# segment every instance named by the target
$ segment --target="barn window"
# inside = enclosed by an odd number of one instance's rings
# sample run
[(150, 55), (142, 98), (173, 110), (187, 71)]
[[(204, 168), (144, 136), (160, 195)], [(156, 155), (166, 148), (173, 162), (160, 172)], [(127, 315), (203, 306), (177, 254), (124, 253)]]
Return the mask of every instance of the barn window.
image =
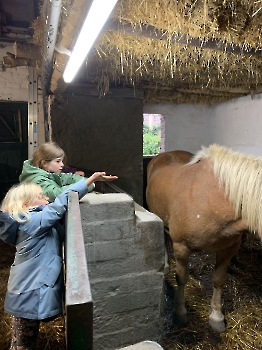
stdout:
[(143, 156), (150, 155), (155, 155), (165, 151), (165, 126), (164, 119), (163, 115), (159, 114), (143, 114)]

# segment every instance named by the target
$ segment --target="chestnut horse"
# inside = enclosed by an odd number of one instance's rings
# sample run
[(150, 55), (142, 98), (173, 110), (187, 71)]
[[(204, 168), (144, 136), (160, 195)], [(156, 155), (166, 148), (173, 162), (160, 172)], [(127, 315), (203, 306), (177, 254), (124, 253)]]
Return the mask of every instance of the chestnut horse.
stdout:
[(184, 289), (189, 277), (188, 268), (189, 255), (197, 252), (216, 253), (216, 261), (213, 273), (213, 291), (209, 319), (209, 323), (214, 330), (221, 332), (225, 330), (224, 316), (221, 309), (221, 293), (226, 280), (226, 269), (231, 259), (237, 252), (240, 246), (243, 233), (250, 231), (257, 231), (260, 235), (262, 231), (262, 159), (232, 151), (233, 150), (214, 144), (207, 148), (203, 147), (196, 155), (183, 151), (175, 151), (162, 153), (152, 159), (147, 167), (147, 182), (146, 197), (149, 210), (160, 217), (169, 229), (169, 233), (172, 240), (176, 266), (177, 292), (176, 290), (174, 317), (177, 323), (185, 324), (187, 320), (184, 293)]

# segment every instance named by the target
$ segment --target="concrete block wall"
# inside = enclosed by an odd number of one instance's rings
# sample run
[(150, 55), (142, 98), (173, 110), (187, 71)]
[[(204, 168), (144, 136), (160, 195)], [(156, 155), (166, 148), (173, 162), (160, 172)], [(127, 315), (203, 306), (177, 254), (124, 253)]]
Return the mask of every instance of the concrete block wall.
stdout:
[[(12, 101), (17, 102), (24, 101), (28, 101), (28, 67), (16, 67), (14, 68), (6, 68), (0, 71), (0, 101)], [(13, 44), (5, 42), (0, 42), (0, 60), (3, 61), (3, 57), (6, 56), (6, 52), (14, 53)]]
[[(0, 102), (21, 102), (28, 103), (28, 92), (29, 76), (28, 67), (16, 67), (14, 68), (7, 68), (3, 71), (0, 71)], [(38, 82), (39, 87), (38, 92), (38, 144), (41, 144), (45, 142), (44, 112), (43, 107), (43, 101), (42, 92), (40, 88), (40, 79)]]
[(28, 101), (28, 71), (27, 67), (17, 67), (15, 68), (7, 68), (3, 71), (0, 72), (0, 100), (3, 101), (14, 101), (12, 102)]
[[(0, 102), (23, 102), (28, 103), (28, 94), (29, 74), (28, 67), (22, 66), (23, 67), (5, 68), (0, 71)], [(40, 78), (38, 84), (39, 88), (38, 89), (38, 143), (41, 144), (45, 142), (44, 112), (42, 91), (40, 85)], [(9, 52), (14, 54), (14, 48), (12, 43), (0, 42), (0, 60), (3, 61), (3, 57)]]
[(80, 206), (84, 239), (92, 296), (94, 304), (94, 350), (111, 350), (127, 346), (146, 340), (157, 342), (161, 339), (163, 328), (164, 276), (163, 272), (164, 262), (164, 244), (163, 223), (158, 217), (150, 213), (133, 201), (131, 197), (123, 193), (111, 194), (90, 193), (81, 200)]

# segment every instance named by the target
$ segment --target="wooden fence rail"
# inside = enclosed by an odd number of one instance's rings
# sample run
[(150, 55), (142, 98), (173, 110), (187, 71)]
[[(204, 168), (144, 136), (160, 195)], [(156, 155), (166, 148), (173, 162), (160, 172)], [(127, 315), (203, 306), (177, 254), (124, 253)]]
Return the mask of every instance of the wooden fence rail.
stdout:
[(66, 285), (65, 302), (66, 345), (66, 350), (93, 350), (93, 303), (90, 286), (84, 246), (78, 196), (77, 193), (70, 193), (68, 199), (68, 209), (66, 217), (66, 231), (65, 254), (65, 281)]

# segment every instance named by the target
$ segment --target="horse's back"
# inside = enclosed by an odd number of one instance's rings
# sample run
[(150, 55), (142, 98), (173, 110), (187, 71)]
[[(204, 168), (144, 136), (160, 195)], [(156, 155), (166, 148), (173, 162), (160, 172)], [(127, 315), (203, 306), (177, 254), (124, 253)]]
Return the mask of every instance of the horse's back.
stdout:
[[(160, 154), (151, 160), (147, 169), (147, 182), (146, 197), (148, 208), (162, 219), (166, 225), (169, 220), (170, 204), (174, 197), (178, 198), (179, 189), (184, 186), (181, 182), (184, 182), (183, 176), (185, 163), (186, 165), (193, 156), (193, 154), (185, 151), (177, 150), (178, 151), (165, 152)], [(174, 186), (175, 183), (181, 183), (181, 186)]]
[(148, 181), (153, 172), (164, 167), (171, 165), (175, 163), (181, 164), (185, 164), (189, 162), (192, 158), (193, 154), (189, 152), (180, 150), (177, 150), (173, 151), (161, 153), (152, 159), (148, 165), (147, 170), (147, 177)]

